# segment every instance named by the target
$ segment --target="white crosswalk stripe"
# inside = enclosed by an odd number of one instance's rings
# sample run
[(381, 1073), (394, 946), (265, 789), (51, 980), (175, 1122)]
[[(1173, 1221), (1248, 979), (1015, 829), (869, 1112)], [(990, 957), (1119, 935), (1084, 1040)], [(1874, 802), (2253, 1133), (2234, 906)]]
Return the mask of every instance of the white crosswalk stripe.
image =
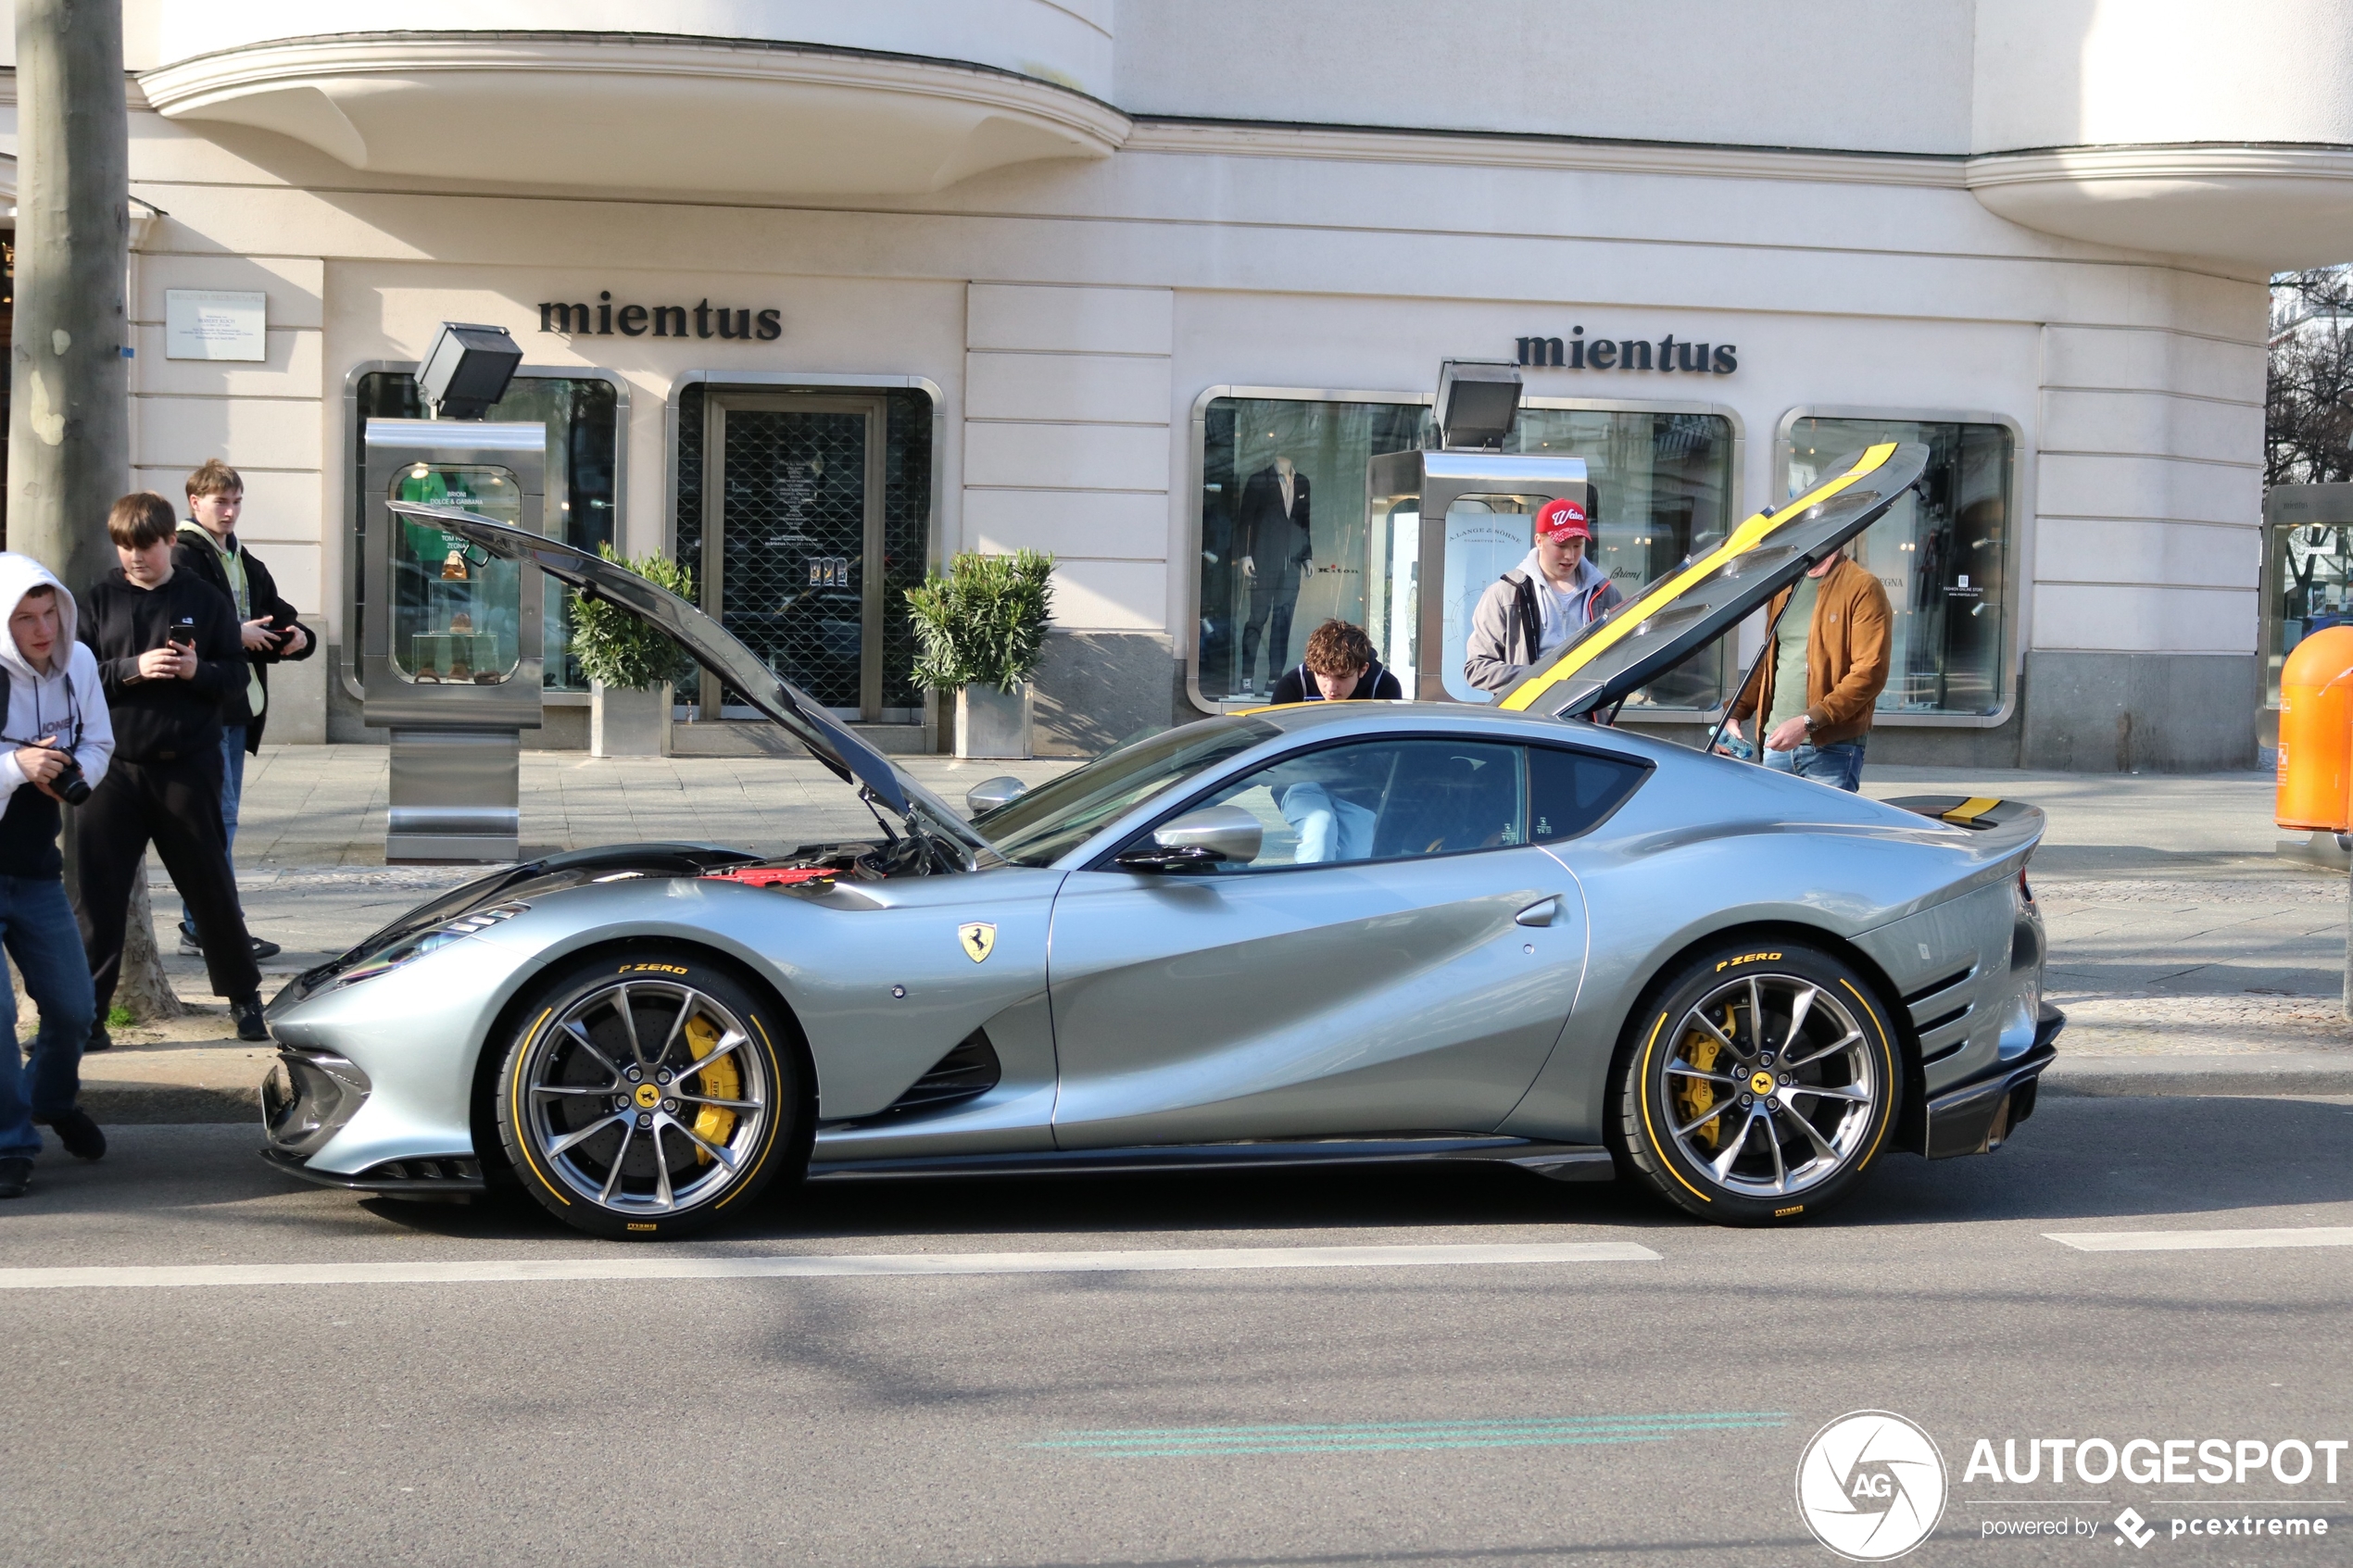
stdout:
[(1479, 1245), (1359, 1246), (737, 1257), (642, 1252), (580, 1258), (438, 1261), (24, 1268), (0, 1269), (0, 1290), (430, 1284), (467, 1284), (969, 1275), (1037, 1273), (1543, 1265), (1661, 1261), (1658, 1253), (1630, 1241)]
[(2353, 1226), (2314, 1226), (2212, 1230), (2179, 1230), (2044, 1234), (2047, 1238), (2082, 1251), (2161, 1251), (2308, 1248), (2353, 1246)]

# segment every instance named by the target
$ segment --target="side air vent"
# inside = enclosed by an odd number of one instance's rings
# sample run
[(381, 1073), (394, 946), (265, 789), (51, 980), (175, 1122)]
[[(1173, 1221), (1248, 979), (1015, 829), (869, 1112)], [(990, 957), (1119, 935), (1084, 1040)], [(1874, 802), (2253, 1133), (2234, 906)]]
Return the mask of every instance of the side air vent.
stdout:
[(984, 1029), (976, 1029), (921, 1077), (884, 1113), (889, 1115), (933, 1110), (978, 1098), (996, 1086), (1001, 1079), (1001, 1064)]

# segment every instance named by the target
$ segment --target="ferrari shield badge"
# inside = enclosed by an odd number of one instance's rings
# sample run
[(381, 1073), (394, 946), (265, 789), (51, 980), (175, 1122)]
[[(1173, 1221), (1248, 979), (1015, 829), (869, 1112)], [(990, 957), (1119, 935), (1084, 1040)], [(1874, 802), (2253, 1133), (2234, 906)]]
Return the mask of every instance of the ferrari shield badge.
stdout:
[(992, 952), (996, 936), (996, 928), (993, 923), (975, 922), (963, 924), (959, 927), (959, 937), (964, 951), (975, 964), (986, 960)]

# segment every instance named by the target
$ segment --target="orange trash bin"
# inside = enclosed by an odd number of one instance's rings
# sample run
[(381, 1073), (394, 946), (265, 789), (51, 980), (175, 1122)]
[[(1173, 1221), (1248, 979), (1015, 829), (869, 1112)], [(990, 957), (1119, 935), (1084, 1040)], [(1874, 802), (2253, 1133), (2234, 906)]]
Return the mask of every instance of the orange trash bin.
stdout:
[(2347, 795), (2353, 788), (2353, 626), (2334, 626), (2307, 635), (2287, 656), (2282, 668), (2275, 817), (2283, 829), (2347, 832), (2353, 823)]

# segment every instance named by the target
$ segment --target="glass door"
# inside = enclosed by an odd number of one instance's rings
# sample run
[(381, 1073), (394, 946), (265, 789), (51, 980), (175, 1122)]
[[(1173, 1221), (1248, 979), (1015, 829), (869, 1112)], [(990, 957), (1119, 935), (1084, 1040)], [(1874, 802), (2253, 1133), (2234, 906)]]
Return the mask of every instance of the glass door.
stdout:
[[(705, 425), (700, 574), (704, 607), (769, 666), (843, 719), (878, 721), (885, 717), (884, 400), (875, 397), (733, 393), (711, 395)], [(705, 717), (731, 716), (718, 678), (705, 671), (700, 702)]]

